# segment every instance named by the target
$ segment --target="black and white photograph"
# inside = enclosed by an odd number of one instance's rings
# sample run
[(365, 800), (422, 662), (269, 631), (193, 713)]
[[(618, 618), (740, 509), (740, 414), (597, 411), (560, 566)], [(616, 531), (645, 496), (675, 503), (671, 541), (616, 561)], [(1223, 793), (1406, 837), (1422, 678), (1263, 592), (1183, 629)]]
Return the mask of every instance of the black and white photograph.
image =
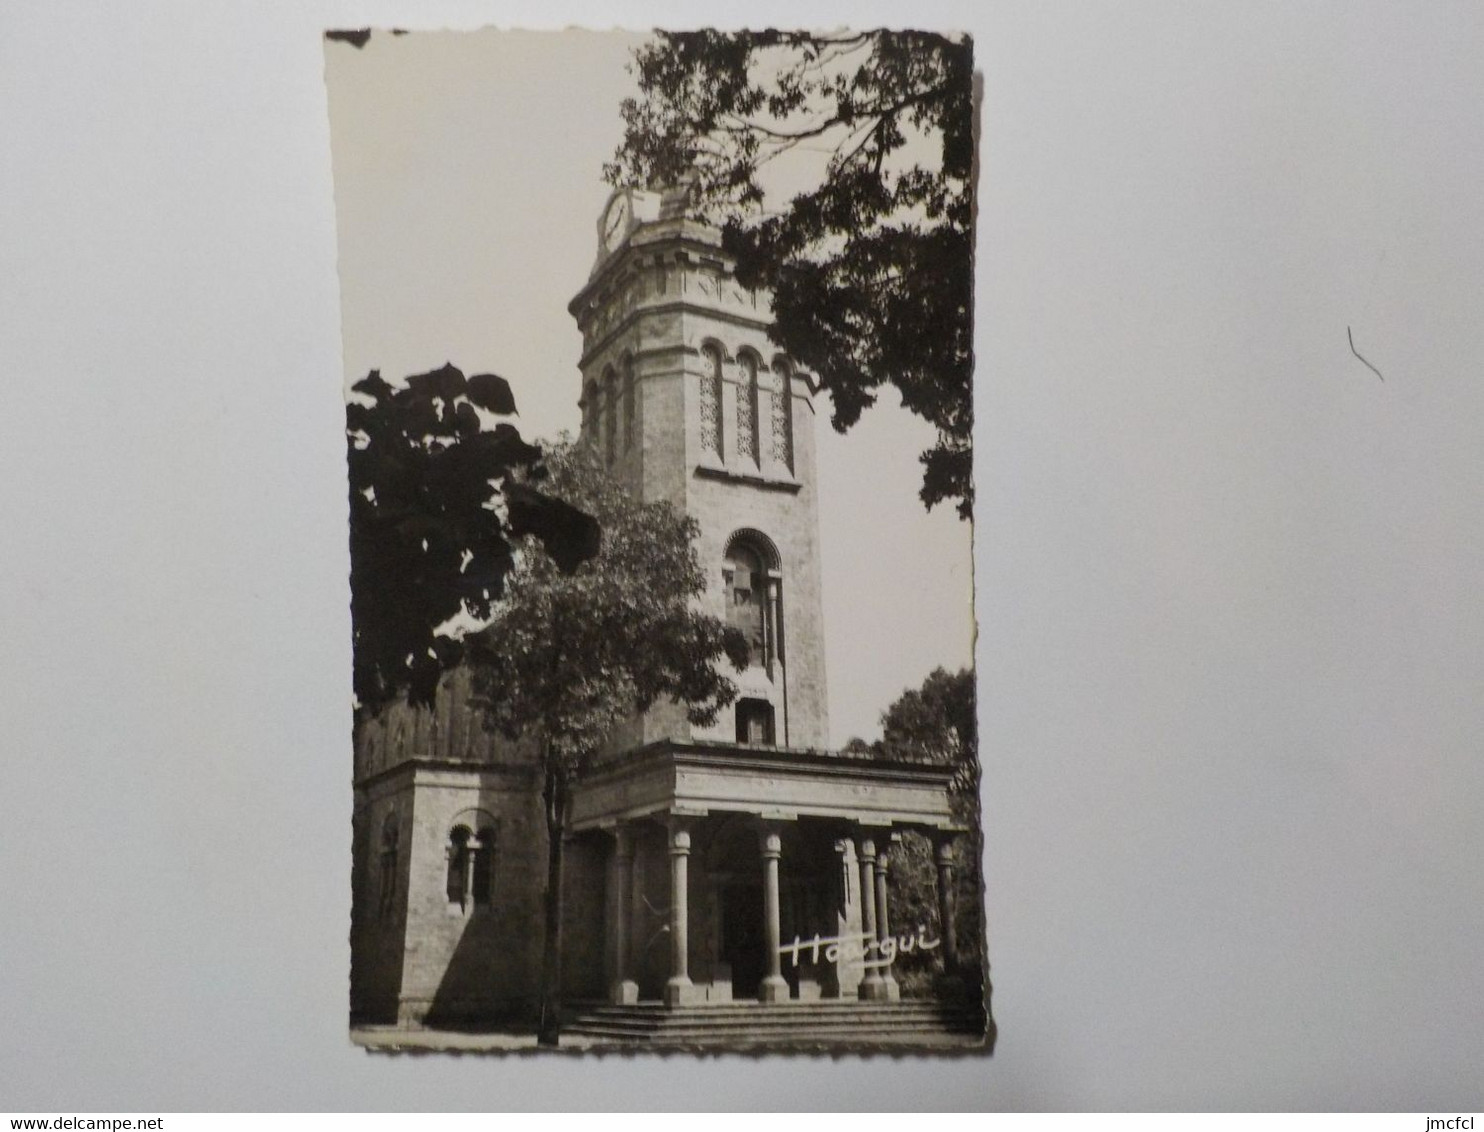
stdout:
[(325, 36), (345, 334), (355, 699), (351, 1025), (356, 1042), (378, 1049), (636, 1048), (989, 1051), (971, 580), (974, 53), (968, 36), (906, 31), (406, 32), (374, 29)]
[(265, 1111), (286, 1132), (352, 1112), (362, 1132), (569, 1110), (625, 1125), (865, 1122), (1059, 1124), (1224, 1127), (1251, 1111), (1277, 1131), (1467, 1132), (1479, 1125), (1484, 1058), (1484, 508), (1484, 6), (1464, 0), (1332, 0), (1236, 5), (1208, 0), (750, 0), (749, 5), (634, 0), (6, 0), (0, 22), (0, 1132), (232, 1132)]

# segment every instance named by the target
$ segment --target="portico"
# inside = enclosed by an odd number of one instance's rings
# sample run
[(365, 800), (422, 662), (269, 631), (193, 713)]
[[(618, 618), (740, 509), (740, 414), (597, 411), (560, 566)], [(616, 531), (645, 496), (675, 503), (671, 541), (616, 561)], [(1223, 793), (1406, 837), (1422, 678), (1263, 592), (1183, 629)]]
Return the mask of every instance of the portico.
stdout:
[[(891, 915), (890, 863), (894, 832), (908, 828), (929, 834), (941, 846), (940, 903), (951, 913), (951, 843), (958, 833), (948, 804), (951, 770), (863, 757), (769, 747), (661, 741), (598, 768), (575, 789), (570, 826), (575, 838), (602, 833), (606, 884), (604, 934), (607, 999), (621, 1005), (656, 999), (674, 1007), (753, 1000), (763, 1004), (839, 997), (888, 1002), (900, 996), (889, 962), (898, 950)], [(951, 932), (929, 942), (952, 963)], [(919, 925), (903, 925), (903, 948), (916, 945)]]

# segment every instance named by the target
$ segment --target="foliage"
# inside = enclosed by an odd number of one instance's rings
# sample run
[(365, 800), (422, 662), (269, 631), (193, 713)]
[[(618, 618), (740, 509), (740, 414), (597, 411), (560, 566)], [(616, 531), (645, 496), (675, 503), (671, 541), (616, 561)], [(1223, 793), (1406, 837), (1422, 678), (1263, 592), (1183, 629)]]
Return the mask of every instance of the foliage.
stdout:
[[(890, 848), (890, 924), (899, 935), (923, 926), (929, 939), (942, 940), (934, 847), (928, 837), (914, 831), (904, 831)], [(910, 982), (908, 976), (919, 973), (936, 972), (942, 963), (942, 953), (937, 949), (899, 954), (894, 964), (894, 973), (903, 984), (903, 992), (909, 997), (922, 997), (907, 992), (922, 984)], [(962, 900), (957, 920), (962, 921)]]
[(977, 753), (977, 704), (974, 674), (970, 668), (951, 673), (940, 667), (931, 672), (919, 689), (907, 689), (882, 714), (883, 738), (869, 743), (855, 736), (842, 749), (851, 754), (891, 758), (895, 760), (954, 768), (951, 788), (957, 809), (969, 803), (977, 804), (980, 774)]
[(549, 764), (560, 777), (573, 779), (607, 740), (616, 724), (667, 696), (684, 704), (693, 723), (708, 724), (736, 695), (735, 686), (716, 666), (726, 656), (740, 669), (746, 662), (743, 636), (720, 619), (696, 612), (690, 603), (705, 592), (706, 579), (692, 544), (698, 524), (666, 503), (640, 504), (605, 474), (586, 446), (554, 448), (545, 461), (545, 490), (595, 516), (604, 530), (603, 546), (595, 557), (569, 573), (548, 553), (527, 546), (493, 623), (469, 644), (489, 723), (512, 737), (537, 728), (549, 753)]
[[(955, 925), (961, 965), (971, 971), (982, 963), (983, 934), (980, 853), (979, 761), (977, 755), (976, 691), (973, 670), (964, 669), (951, 673), (940, 667), (929, 675), (919, 689), (907, 689), (882, 713), (883, 739), (868, 744), (857, 738), (846, 745), (847, 751), (895, 760), (954, 768), (950, 797), (956, 821), (971, 831), (958, 851), (955, 871), (956, 903)], [(934, 850), (927, 836), (905, 831), (891, 851), (893, 905), (890, 918), (903, 931), (925, 924), (930, 935), (941, 935)], [(912, 986), (927, 985), (915, 976), (936, 961), (932, 952), (904, 955), (897, 960), (901, 975), (913, 975)]]
[[(961, 518), (972, 514), (972, 302), (974, 125), (971, 40), (928, 33), (884, 30), (832, 34), (706, 31), (663, 33), (634, 55), (641, 97), (624, 102), (625, 138), (605, 175), (615, 184), (672, 185), (688, 182), (702, 215), (722, 223), (725, 249), (736, 257), (739, 282), (773, 292), (774, 340), (831, 391), (834, 428), (847, 431), (888, 381), (897, 387), (905, 407), (937, 428), (937, 443), (922, 454), (924, 504), (955, 500)], [(829, 158), (806, 176), (812, 186), (779, 208), (768, 183), (819, 149)]]
[(618, 724), (666, 696), (685, 705), (691, 722), (707, 724), (736, 696), (736, 686), (717, 666), (724, 657), (740, 670), (746, 664), (747, 644), (742, 634), (719, 619), (695, 611), (692, 602), (704, 592), (706, 580), (693, 545), (699, 526), (666, 503), (640, 504), (604, 474), (587, 446), (564, 446), (546, 460), (546, 490), (596, 516), (605, 531), (600, 554), (571, 572), (533, 543), (525, 547), (494, 622), (468, 643), (487, 722), (510, 736), (533, 733), (540, 739), (548, 844), (540, 1040), (551, 1045), (559, 1040), (563, 843), (572, 786), (608, 742)]
[(908, 761), (954, 767), (952, 790), (956, 798), (971, 798), (978, 802), (979, 764), (977, 754), (977, 706), (974, 672), (965, 668), (951, 674), (940, 666), (928, 676), (920, 688), (906, 690), (882, 715), (883, 732), (882, 749), (893, 757)]
[(525, 442), (508, 418), (516, 409), (509, 383), (494, 374), (465, 375), (450, 363), (393, 387), (375, 369), (354, 385), (347, 406), (354, 689), (362, 713), (371, 713), (405, 689), (411, 702), (431, 706), (440, 674), (463, 659), (464, 642), (439, 628), (457, 618), (488, 619), (513, 563), (511, 538), (529, 535), (541, 539), (560, 568), (570, 570), (596, 552), (601, 531), (589, 516), (525, 484), (501, 490), (500, 485), (515, 470), (539, 474), (540, 449)]

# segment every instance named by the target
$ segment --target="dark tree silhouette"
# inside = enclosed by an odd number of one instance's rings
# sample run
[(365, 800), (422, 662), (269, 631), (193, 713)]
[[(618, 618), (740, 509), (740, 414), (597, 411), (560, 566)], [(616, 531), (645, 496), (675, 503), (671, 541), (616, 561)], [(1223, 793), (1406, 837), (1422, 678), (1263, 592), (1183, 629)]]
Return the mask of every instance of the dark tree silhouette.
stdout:
[(499, 486), (517, 470), (539, 477), (541, 449), (525, 442), (508, 418), (516, 409), (509, 383), (494, 374), (465, 375), (448, 364), (393, 387), (374, 370), (354, 385), (347, 406), (354, 690), (361, 714), (371, 713), (405, 690), (411, 703), (431, 706), (440, 674), (461, 661), (466, 646), (456, 633), (438, 631), (461, 614), (479, 621), (489, 617), (513, 563), (511, 539), (530, 534), (542, 540), (559, 568), (570, 570), (597, 552), (601, 532), (595, 519), (525, 483)]
[[(897, 387), (904, 406), (936, 427), (937, 443), (922, 454), (924, 504), (955, 500), (961, 518), (972, 516), (972, 327), (974, 121), (971, 40), (927, 33), (879, 31), (832, 34), (705, 31), (661, 34), (634, 55), (640, 95), (623, 103), (626, 136), (606, 175), (614, 184), (671, 185), (689, 182), (700, 212), (723, 225), (724, 248), (736, 257), (739, 282), (773, 291), (774, 341), (820, 379), (833, 398), (833, 427), (846, 432), (887, 382)], [(766, 190), (770, 171), (821, 150), (828, 156), (805, 178), (811, 186), (780, 206)]]

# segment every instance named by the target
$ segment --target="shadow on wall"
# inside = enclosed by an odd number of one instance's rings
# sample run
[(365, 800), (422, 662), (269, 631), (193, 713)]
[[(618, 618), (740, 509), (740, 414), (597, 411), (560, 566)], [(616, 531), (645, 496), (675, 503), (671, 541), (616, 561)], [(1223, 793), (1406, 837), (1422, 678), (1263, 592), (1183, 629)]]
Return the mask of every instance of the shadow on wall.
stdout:
[[(563, 996), (566, 1001), (600, 1000), (606, 997), (609, 968), (605, 913), (608, 908), (608, 873), (612, 839), (600, 833), (583, 833), (570, 839), (566, 848), (563, 881), (563, 943), (562, 970)], [(538, 925), (536, 930), (544, 933), (544, 925)]]
[(450, 1029), (487, 1029), (509, 1024), (526, 1024), (534, 1017), (534, 996), (509, 992), (510, 978), (502, 976), (518, 958), (507, 953), (498, 909), (480, 905), (470, 912), (432, 1001), (424, 1023), (431, 1027)]
[(400, 849), (403, 827), (394, 806), (386, 804), (357, 810), (353, 818), (352, 931), (350, 982), (350, 1025), (391, 1024), (397, 1020), (401, 979), (405, 960), (406, 908), (401, 896), (407, 890), (407, 854)]

